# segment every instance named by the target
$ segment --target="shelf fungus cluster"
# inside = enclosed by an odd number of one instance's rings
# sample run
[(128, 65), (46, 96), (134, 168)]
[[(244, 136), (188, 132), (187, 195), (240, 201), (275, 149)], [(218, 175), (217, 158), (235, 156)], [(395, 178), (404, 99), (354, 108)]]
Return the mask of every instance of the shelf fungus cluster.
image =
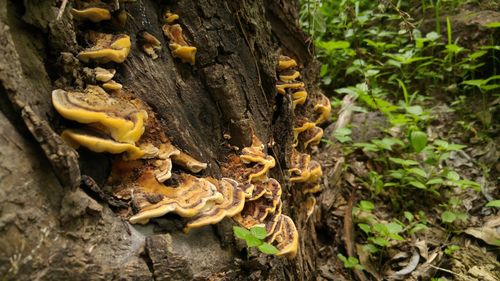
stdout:
[[(264, 226), (268, 234), (265, 240), (277, 246), (280, 255), (291, 257), (296, 256), (298, 245), (298, 232), (292, 219), (282, 213), (282, 186), (277, 180), (269, 176), (269, 172), (276, 164), (275, 158), (267, 154), (264, 144), (254, 135), (252, 145), (241, 149), (239, 154), (230, 153), (222, 167), (222, 178), (196, 175), (207, 168), (207, 164), (196, 159), (173, 145), (166, 136), (152, 109), (115, 80), (116, 70), (108, 67), (112, 65), (118, 68), (130, 55), (132, 46), (130, 36), (125, 34), (108, 34), (89, 30), (81, 33), (86, 46), (76, 55), (65, 53), (65, 61), (71, 61), (71, 71), (64, 71), (57, 89), (52, 91), (52, 105), (64, 119), (70, 120), (60, 135), (68, 145), (76, 149), (80, 147), (99, 153), (109, 153), (112, 160), (111, 172), (107, 181), (113, 196), (129, 202), (130, 208), (119, 212), (132, 223), (143, 224), (170, 213), (176, 214), (185, 219), (185, 232), (198, 227), (218, 223), (227, 216), (243, 227)], [(314, 121), (310, 122), (306, 117), (296, 122), (295, 135), (297, 150), (293, 153), (291, 182), (314, 187), (321, 176), (321, 166), (304, 153), (299, 152), (317, 144), (323, 131), (314, 125), (327, 119), (329, 102), (321, 100), (314, 106)], [(280, 82), (276, 87), (279, 93), (292, 95), (294, 107), (306, 104), (307, 96), (304, 83), (300, 81), (300, 73), (296, 70), (297, 64), (293, 59), (282, 57), (278, 66)], [(194, 66), (196, 49), (187, 43), (180, 25), (175, 23), (180, 17), (175, 14), (166, 12), (162, 29), (168, 40), (172, 55)], [(73, 2), (72, 16), (77, 21), (104, 22), (123, 15), (100, 1), (77, 1)], [(151, 34), (145, 31), (138, 34), (143, 51), (154, 59), (158, 57), (157, 52), (161, 50), (161, 42)], [(115, 1), (115, 5), (119, 5), (120, 1)]]
[(276, 86), (277, 94), (290, 95), (295, 116), (293, 134), (292, 152), (288, 171), (290, 175), (290, 182), (295, 185), (299, 186), (303, 189), (304, 193), (315, 193), (320, 191), (320, 180), (322, 176), (322, 169), (320, 164), (316, 161), (312, 159), (310, 154), (311, 148), (318, 145), (323, 135), (323, 129), (317, 125), (328, 120), (330, 115), (331, 107), (329, 99), (321, 93), (313, 97), (309, 97), (304, 84), (300, 79), (301, 75), (297, 69), (299, 64), (293, 59), (286, 56), (280, 56), (276, 68), (279, 81)]
[(222, 171), (225, 176), (233, 178), (242, 185), (245, 192), (245, 204), (243, 210), (239, 213), (233, 216), (233, 220), (243, 227), (248, 229), (257, 226), (264, 226), (268, 235), (266, 241), (275, 244), (279, 251), (278, 255), (284, 255), (293, 258), (296, 254), (298, 246), (298, 232), (291, 218), (282, 213), (282, 203), (281, 199), (282, 189), (280, 183), (276, 180), (268, 176), (269, 170), (275, 166), (275, 159), (271, 156), (266, 154), (264, 144), (255, 136), (253, 136), (252, 146), (241, 149), (241, 155), (232, 155), (224, 166)]
[(164, 15), (164, 24), (162, 28), (164, 34), (169, 40), (169, 47), (171, 51), (173, 57), (180, 58), (182, 62), (187, 63), (194, 65), (197, 48), (189, 45), (186, 40), (185, 36), (184, 36), (182, 27), (178, 24), (174, 23), (180, 18), (177, 14), (166, 12)]

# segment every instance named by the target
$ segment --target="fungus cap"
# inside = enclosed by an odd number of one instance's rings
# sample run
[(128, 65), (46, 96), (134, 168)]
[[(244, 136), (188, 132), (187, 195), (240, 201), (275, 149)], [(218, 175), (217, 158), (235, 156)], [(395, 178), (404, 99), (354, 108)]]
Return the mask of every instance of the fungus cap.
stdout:
[(126, 153), (126, 158), (130, 160), (138, 159), (144, 155), (144, 151), (132, 144), (126, 143), (120, 143), (115, 141), (101, 133), (89, 130), (73, 129), (66, 129), (61, 135), (62, 138), (67, 144), (76, 149), (80, 146), (83, 146), (94, 152), (106, 152), (114, 154)]
[(71, 9), (71, 13), (74, 19), (81, 21), (87, 20), (91, 21), (95, 23), (105, 20), (110, 20), (111, 18), (111, 14), (109, 10), (104, 8), (94, 7), (84, 9), (80, 10), (76, 9)]
[(130, 36), (124, 34), (116, 35), (100, 33), (95, 32), (90, 34), (90, 41), (94, 44), (91, 47), (79, 53), (77, 57), (84, 62), (88, 62), (92, 59), (98, 63), (106, 63), (111, 61), (118, 63), (123, 63), (127, 57), (130, 52), (131, 46)]
[(59, 89), (52, 91), (52, 103), (57, 112), (67, 119), (76, 121), (83, 124), (98, 123), (104, 126), (115, 140), (121, 142), (134, 143), (141, 137), (145, 130), (144, 124), (147, 119), (147, 113), (143, 110), (138, 110), (130, 101), (110, 97), (101, 87), (89, 85), (84, 92), (69, 92)]

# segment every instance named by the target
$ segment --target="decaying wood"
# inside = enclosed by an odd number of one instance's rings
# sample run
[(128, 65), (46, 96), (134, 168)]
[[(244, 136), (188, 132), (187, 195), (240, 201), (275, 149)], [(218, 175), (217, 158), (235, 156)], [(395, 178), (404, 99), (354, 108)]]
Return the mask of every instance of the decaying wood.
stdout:
[[(63, 280), (120, 280), (233, 279), (306, 280), (318, 275), (317, 251), (326, 245), (317, 239), (316, 228), (322, 217), (313, 213), (310, 219), (303, 205), (307, 197), (283, 183), (284, 213), (292, 216), (300, 232), (301, 248), (295, 260), (271, 257), (234, 261), (246, 257), (235, 250), (230, 222), (224, 221), (215, 228), (207, 227), (187, 235), (180, 231), (179, 220), (175, 218), (160, 219), (145, 227), (133, 227), (122, 221), (108, 206), (119, 207), (124, 203), (105, 196), (103, 184), (109, 171), (109, 157), (79, 149), (79, 158), (57, 135), (69, 124), (55, 113), (50, 102), (51, 90), (62, 87), (80, 87), (84, 82), (72, 70), (81, 63), (77, 61), (65, 61), (60, 52), (76, 54), (85, 47), (85, 35), (89, 30), (129, 34), (132, 39), (132, 52), (123, 65), (109, 64), (117, 70), (116, 78), (131, 94), (151, 107), (168, 137), (177, 147), (209, 165), (203, 175), (220, 175), (219, 164), (227, 153), (226, 136), (230, 136), (230, 145), (242, 147), (250, 144), (252, 132), (266, 143), (274, 143), (268, 150), (278, 162), (271, 175), (285, 184), (292, 137), (293, 115), (288, 98), (275, 97), (276, 76), (275, 67), (278, 56), (283, 54), (296, 58), (311, 96), (317, 94), (318, 66), (312, 57), (306, 37), (297, 24), (298, 3), (286, 1), (165, 1), (139, 0), (119, 4), (128, 14), (126, 25), (76, 23), (69, 14), (74, 1), (47, 1), (27, 0), (23, 2), (10, 0), (0, 3), (0, 84), (3, 137), (10, 141), (3, 145), (2, 155), (25, 160), (12, 163), (1, 162), (0, 242), (0, 275), (7, 280)], [(167, 48), (162, 49), (154, 61), (140, 50), (137, 38), (144, 30), (158, 39), (164, 47), (169, 45), (161, 30), (162, 16), (166, 9), (181, 15), (180, 21), (188, 41), (198, 49), (195, 66), (191, 66), (173, 58)], [(84, 176), (80, 190), (80, 171)], [(55, 169), (48, 169), (49, 162)]]

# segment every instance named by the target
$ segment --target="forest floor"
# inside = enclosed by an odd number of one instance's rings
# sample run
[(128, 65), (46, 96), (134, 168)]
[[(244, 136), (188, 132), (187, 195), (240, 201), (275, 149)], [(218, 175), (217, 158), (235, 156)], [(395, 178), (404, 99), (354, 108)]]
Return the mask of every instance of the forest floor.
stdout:
[(500, 6), (494, 1), (483, 1), (479, 4), (471, 1), (417, 1), (401, 5), (386, 1), (327, 1), (317, 5), (306, 0), (302, 8), (302, 24), (314, 39), (318, 58), (322, 62), (321, 73), (323, 89), (332, 98), (335, 120), (325, 131), (324, 150), (320, 153), (325, 166), (340, 164), (341, 178), (336, 171), (326, 175), (325, 186), (334, 185), (334, 191), (324, 191), (322, 209), (325, 226), (317, 232), (339, 252), (335, 265), (326, 263), (318, 269), (323, 278), (339, 280), (339, 273), (346, 279), (370, 280), (500, 280), (500, 212), (500, 161), (499, 113), (500, 109)]

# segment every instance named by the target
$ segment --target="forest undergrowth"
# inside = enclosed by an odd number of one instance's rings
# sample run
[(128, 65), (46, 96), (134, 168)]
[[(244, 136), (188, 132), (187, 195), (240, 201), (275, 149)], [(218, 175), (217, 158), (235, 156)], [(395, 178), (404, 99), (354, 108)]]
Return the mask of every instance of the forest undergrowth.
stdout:
[[(337, 186), (346, 199), (342, 211), (352, 214), (351, 221), (353, 234), (339, 249), (338, 257), (347, 273), (360, 278), (400, 280), (467, 280), (467, 276), (476, 276), (480, 281), (498, 277), (488, 272), (499, 270), (500, 234), (496, 230), (500, 225), (500, 165), (499, 161), (500, 57), (500, 4), (493, 1), (435, 0), (409, 1), (363, 1), (359, 0), (325, 1), (302, 0), (301, 24), (314, 41), (316, 56), (321, 63), (322, 89), (331, 99), (334, 110), (333, 125), (341, 109), (353, 112), (350, 125), (331, 131), (332, 137), (323, 139), (324, 145), (337, 149), (345, 160), (343, 178)], [(354, 102), (345, 106), (346, 96)], [(483, 259), (473, 259), (477, 251)]]

